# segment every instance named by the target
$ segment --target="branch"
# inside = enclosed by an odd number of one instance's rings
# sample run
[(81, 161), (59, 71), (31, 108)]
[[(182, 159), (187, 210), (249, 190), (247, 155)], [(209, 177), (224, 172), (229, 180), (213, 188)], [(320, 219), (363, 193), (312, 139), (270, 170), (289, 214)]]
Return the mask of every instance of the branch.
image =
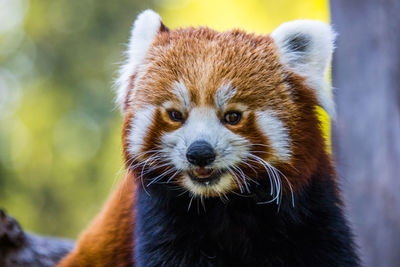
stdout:
[(20, 267), (24, 266), (35, 267), (53, 266), (66, 254), (73, 249), (74, 245), (73, 240), (40, 236), (24, 232), (18, 222), (13, 218), (7, 215), (4, 211), (0, 209), (0, 266), (5, 267)]

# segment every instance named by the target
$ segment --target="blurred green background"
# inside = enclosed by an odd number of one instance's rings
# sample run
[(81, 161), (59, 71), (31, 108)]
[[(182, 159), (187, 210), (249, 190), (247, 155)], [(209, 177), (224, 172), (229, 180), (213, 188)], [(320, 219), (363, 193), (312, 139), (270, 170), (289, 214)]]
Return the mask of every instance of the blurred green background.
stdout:
[(286, 0), (242, 1), (189, 0), (151, 1), (127, 0), (112, 1), (100, 0), (0, 0), (0, 208), (4, 208), (21, 223), (24, 228), (37, 233), (74, 238), (100, 209), (106, 198), (122, 175), (122, 161), (120, 143), (121, 116), (113, 101), (114, 95), (111, 89), (129, 34), (131, 25), (138, 12), (150, 7), (161, 14), (166, 25), (172, 27), (195, 25), (206, 25), (219, 29), (240, 28), (261, 33), (267, 33), (284, 21), (302, 18), (329, 20), (328, 1), (317, 0), (301, 1)]

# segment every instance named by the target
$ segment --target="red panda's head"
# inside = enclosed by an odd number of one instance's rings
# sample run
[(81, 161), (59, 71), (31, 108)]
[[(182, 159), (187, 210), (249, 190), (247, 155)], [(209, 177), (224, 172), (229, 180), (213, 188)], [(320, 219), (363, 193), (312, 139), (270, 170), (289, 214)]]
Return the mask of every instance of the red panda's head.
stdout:
[(329, 114), (333, 114), (334, 107), (324, 80), (324, 76), (331, 57), (334, 35), (329, 25), (318, 21), (302, 20), (282, 24), (270, 35), (265, 36), (250, 34), (237, 30), (218, 32), (205, 27), (170, 30), (163, 25), (158, 14), (148, 10), (140, 14), (134, 24), (128, 50), (126, 63), (122, 66), (118, 83), (118, 101), (122, 108), (125, 118), (123, 135), (124, 151), (127, 167), (146, 179), (144, 186), (162, 182), (174, 184), (196, 195), (205, 196), (217, 196), (233, 191), (244, 192), (263, 178), (269, 180), (273, 199), (278, 199), (282, 188), (302, 186), (317, 167), (320, 156), (324, 153), (324, 142), (314, 108), (318, 105), (323, 107)]

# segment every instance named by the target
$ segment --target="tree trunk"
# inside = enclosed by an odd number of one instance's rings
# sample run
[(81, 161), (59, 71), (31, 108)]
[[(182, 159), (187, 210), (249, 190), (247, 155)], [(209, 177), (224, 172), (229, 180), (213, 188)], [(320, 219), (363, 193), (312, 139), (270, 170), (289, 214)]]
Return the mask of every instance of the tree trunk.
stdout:
[(337, 121), (333, 129), (334, 154), (338, 163), (338, 169), (351, 222), (359, 244), (362, 258), (366, 266), (376, 267), (399, 266), (400, 260), (400, 99), (400, 0), (377, 1), (373, 0), (331, 0), (332, 24), (338, 33), (337, 48), (333, 59), (332, 76), (336, 99), (338, 115)]

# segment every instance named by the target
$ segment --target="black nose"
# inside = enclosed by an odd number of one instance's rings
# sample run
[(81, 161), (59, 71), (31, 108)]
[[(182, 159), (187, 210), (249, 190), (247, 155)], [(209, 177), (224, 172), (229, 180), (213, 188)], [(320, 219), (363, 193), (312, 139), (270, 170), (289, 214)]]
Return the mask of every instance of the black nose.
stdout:
[(200, 140), (202, 141), (196, 141), (191, 144), (188, 149), (186, 155), (188, 161), (193, 164), (202, 167), (206, 166), (210, 164), (215, 160), (215, 156), (216, 156), (213, 148), (208, 142), (204, 141)]

